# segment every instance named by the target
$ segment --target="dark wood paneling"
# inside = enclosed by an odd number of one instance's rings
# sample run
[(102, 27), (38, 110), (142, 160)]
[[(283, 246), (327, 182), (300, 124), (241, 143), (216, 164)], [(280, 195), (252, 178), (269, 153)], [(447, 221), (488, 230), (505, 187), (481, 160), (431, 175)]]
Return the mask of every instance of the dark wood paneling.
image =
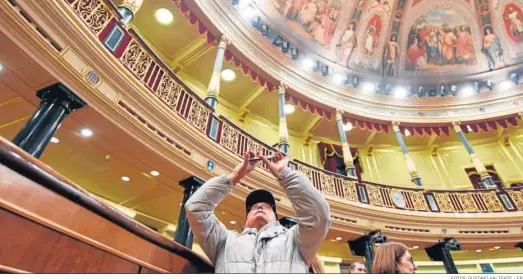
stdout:
[(0, 264), (14, 268), (36, 273), (138, 273), (139, 266), (133, 263), (82, 242), (2, 209), (0, 209), (0, 248)]
[[(169, 240), (134, 220), (124, 215), (82, 188), (26, 153), (6, 140), (0, 137), (0, 206), (34, 221), (40, 223), (104, 250), (145, 267), (152, 268), (157, 267), (157, 271), (177, 273), (187, 270), (196, 270), (202, 273), (213, 273), (213, 268), (209, 261), (201, 257), (192, 251), (175, 242)], [(24, 210), (13, 209), (9, 204)], [(194, 265), (194, 268), (187, 268), (186, 265)]]

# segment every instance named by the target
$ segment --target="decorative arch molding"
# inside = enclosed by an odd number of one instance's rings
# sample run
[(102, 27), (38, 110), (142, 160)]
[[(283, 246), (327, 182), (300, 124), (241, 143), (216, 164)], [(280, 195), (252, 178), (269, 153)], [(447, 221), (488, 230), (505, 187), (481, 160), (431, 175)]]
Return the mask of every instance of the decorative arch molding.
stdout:
[[(483, 36), (476, 10), (474, 3), (469, 3), (465, 1), (455, 1), (443, 0), (436, 3), (430, 1), (426, 1), (412, 7), (413, 0), (409, 0), (407, 4), (406, 15), (400, 28), (399, 37), (400, 56), (399, 61), (399, 72), (401, 77), (413, 77), (430, 75), (437, 72), (425, 71), (406, 71), (406, 64), (408, 45), (407, 46), (409, 31), (418, 18), (434, 9), (441, 8), (450, 9), (461, 15), (471, 28), (471, 34), (473, 38), (474, 51), (476, 58), (476, 64), (467, 66), (453, 71), (445, 71), (449, 77), (458, 72), (462, 75), (466, 75), (475, 74), (482, 71), (489, 71), (487, 59), (481, 51), (482, 47), (482, 40)], [(438, 71), (437, 73), (443, 73)]]

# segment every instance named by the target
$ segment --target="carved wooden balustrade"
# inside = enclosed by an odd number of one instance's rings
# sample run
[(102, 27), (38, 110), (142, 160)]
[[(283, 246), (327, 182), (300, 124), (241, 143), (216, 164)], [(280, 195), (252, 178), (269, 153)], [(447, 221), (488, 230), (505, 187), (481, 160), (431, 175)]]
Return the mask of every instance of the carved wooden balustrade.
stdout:
[[(229, 151), (241, 157), (245, 151), (260, 152), (268, 156), (278, 150), (258, 140), (241, 129), (222, 116), (217, 117), (209, 106), (183, 83), (154, 53), (134, 30), (128, 30), (119, 23), (120, 16), (112, 3), (100, 0), (64, 0), (71, 8), (82, 22), (97, 36), (99, 40), (129, 72), (133, 74), (147, 90), (173, 111), (175, 115), (191, 125), (198, 131)], [(366, 182), (360, 183), (353, 179), (323, 170), (294, 159), (291, 163), (291, 167), (300, 170), (312, 181), (313, 185), (325, 195), (352, 202), (368, 204), (374, 206), (414, 211), (465, 213), (474, 213), (523, 211), (523, 188), (515, 188), (500, 190), (436, 191), (403, 187), (395, 187)], [(108, 34), (119, 31), (123, 34), (118, 43), (109, 45), (107, 41)], [(266, 169), (261, 161), (260, 166)]]

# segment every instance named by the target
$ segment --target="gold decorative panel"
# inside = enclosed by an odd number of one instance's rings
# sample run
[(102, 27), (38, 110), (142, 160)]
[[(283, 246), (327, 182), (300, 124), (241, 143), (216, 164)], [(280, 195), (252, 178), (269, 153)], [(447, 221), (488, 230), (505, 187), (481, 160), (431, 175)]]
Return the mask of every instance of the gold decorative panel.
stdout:
[(131, 40), (128, 47), (126, 49), (124, 54), (121, 59), (122, 63), (134, 74), (141, 80), (144, 78), (151, 64), (152, 60), (151, 56), (144, 50), (136, 40)]
[(322, 188), (324, 193), (330, 195), (335, 195), (335, 191), (334, 178), (332, 175), (327, 175), (323, 173), (321, 173), (321, 188)]
[(164, 73), (160, 82), (156, 93), (159, 98), (167, 104), (170, 108), (174, 109), (175, 108), (182, 91), (182, 87), (173, 80), (168, 74)]
[(487, 193), (483, 193), (481, 194), (482, 198), (485, 203), (487, 207), (488, 211), (503, 211), (504, 209), (496, 194), (497, 193), (491, 192)]
[(111, 18), (111, 14), (103, 2), (99, 0), (78, 0), (71, 3), (71, 7), (89, 28), (96, 34), (97, 34), (104, 28)]
[(344, 180), (343, 183), (343, 190), (344, 198), (348, 200), (357, 202), (358, 201), (358, 197), (356, 187), (356, 183), (353, 181)]
[(409, 192), (414, 208), (414, 210), (427, 211), (428, 211), (428, 207), (423, 192)]
[(441, 211), (444, 212), (453, 212), (455, 211), (449, 196), (447, 193), (435, 193), (434, 195), (439, 206)]
[(369, 196), (370, 204), (379, 206), (383, 205), (383, 202), (382, 197), (380, 191), (381, 190), (377, 187), (369, 185), (367, 185), (367, 191)]
[(222, 133), (221, 135), (220, 144), (226, 148), (234, 153), (236, 153), (237, 145), (238, 145), (239, 133), (238, 131), (226, 123), (224, 122), (222, 125)]
[(514, 203), (519, 210), (522, 210), (523, 208), (523, 192), (521, 191), (508, 191), (509, 194), (514, 202)]
[(208, 109), (198, 102), (194, 100), (195, 101), (191, 102), (191, 106), (189, 115), (187, 119), (189, 123), (190, 123), (200, 131), (205, 134), (210, 113)]
[(464, 211), (467, 212), (474, 212), (478, 211), (477, 205), (476, 204), (471, 194), (469, 193), (466, 193), (462, 194), (457, 194), (458, 199), (463, 208)]

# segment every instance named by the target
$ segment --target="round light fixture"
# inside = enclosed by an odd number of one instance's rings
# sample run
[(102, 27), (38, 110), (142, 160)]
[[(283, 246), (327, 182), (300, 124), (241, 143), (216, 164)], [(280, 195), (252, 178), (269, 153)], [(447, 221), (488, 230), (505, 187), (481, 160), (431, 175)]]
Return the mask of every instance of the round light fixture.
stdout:
[(470, 96), (474, 95), (475, 89), (471, 86), (467, 86), (463, 88), (460, 91), (460, 95), (463, 96)]
[(420, 247), (416, 245), (416, 246), (411, 247), (414, 249), (418, 249)]
[(344, 238), (340, 237), (336, 237), (337, 242), (338, 241), (340, 241)]
[(408, 93), (406, 89), (405, 88), (400, 86), (401, 87), (396, 87), (393, 92), (394, 97), (398, 98), (402, 98), (406, 97)]
[(85, 128), (81, 130), (80, 133), (83, 137), (89, 137), (93, 135), (93, 132), (89, 129)]
[(160, 173), (158, 171), (154, 170), (153, 170), (149, 173), (153, 176), (159, 176)]
[(306, 58), (308, 59), (304, 59), (302, 63), (304, 68), (309, 70), (313, 68), (315, 64), (315, 63), (312, 59)]
[(295, 109), (294, 105), (290, 104), (285, 104), (284, 109), (285, 114), (292, 114), (295, 110)]
[(502, 248), (500, 246), (496, 246), (495, 245), (494, 249), (498, 250)]
[(514, 83), (508, 80), (503, 81), (500, 85), (500, 89), (503, 90), (507, 90), (511, 88), (512, 86), (513, 88)]
[(50, 141), (53, 143), (59, 143), (59, 139), (55, 137), (52, 137)]
[(375, 84), (370, 82), (367, 82), (362, 85), (362, 91), (365, 93), (371, 93), (376, 90), (376, 86)]
[(478, 252), (478, 253), (483, 251), (481, 249), (477, 249), (476, 252)]
[(250, 19), (253, 18), (256, 12), (255, 8), (249, 5), (250, 6), (248, 6), (242, 10), (242, 14), (246, 19)]
[(230, 221), (230, 224), (234, 225), (235, 223), (236, 225), (236, 221), (232, 220), (234, 221)]
[(333, 82), (337, 84), (342, 84), (345, 80), (345, 76), (342, 74), (335, 74), (333, 77)]
[(221, 78), (225, 81), (231, 81), (235, 80), (236, 76), (236, 72), (230, 69), (223, 69), (221, 73)]
[(343, 125), (344, 131), (349, 131), (353, 129), (353, 126), (351, 122), (347, 122), (347, 123)]
[(158, 8), (155, 12), (155, 17), (158, 22), (163, 25), (168, 25), (174, 22), (174, 14), (169, 10), (165, 8)]
[(121, 179), (122, 181), (126, 182), (130, 181), (130, 178), (126, 176), (122, 176)]

